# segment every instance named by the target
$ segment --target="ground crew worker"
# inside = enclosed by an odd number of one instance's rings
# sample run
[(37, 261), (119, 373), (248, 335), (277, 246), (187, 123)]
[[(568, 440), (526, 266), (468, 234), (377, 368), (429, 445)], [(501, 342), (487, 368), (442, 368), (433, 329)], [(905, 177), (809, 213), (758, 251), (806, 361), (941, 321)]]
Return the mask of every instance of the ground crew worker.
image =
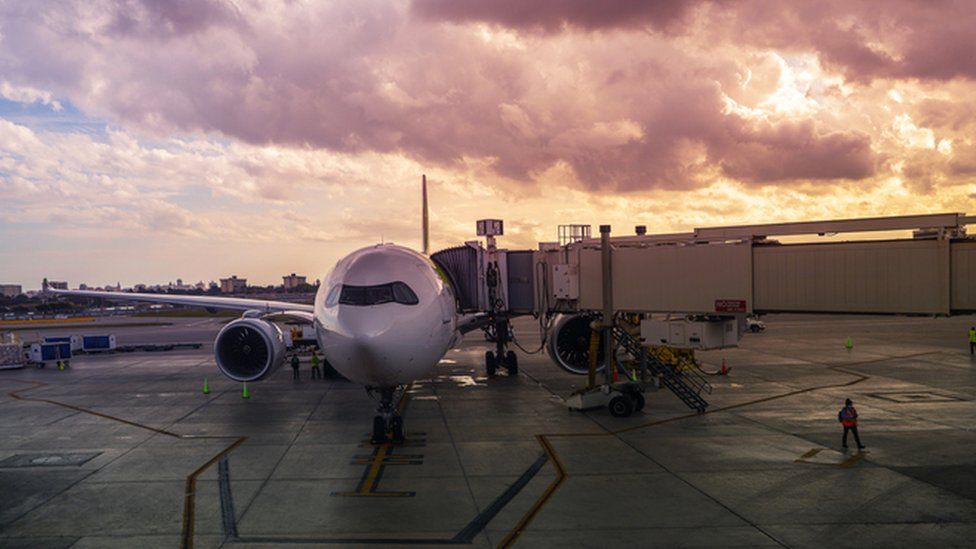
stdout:
[(858, 414), (850, 399), (846, 399), (844, 408), (839, 412), (838, 417), (843, 426), (843, 433), (842, 446), (848, 449), (847, 439), (849, 431), (853, 433), (855, 441), (859, 450), (866, 448), (860, 441), (857, 427), (858, 423)]
[(293, 370), (293, 380), (300, 381), (300, 374), (299, 370), (300, 364), (300, 360), (296, 353), (292, 355), (291, 362), (291, 366)]
[(317, 353), (313, 350), (311, 357), (312, 372), (311, 373), (311, 379), (322, 379), (322, 373), (320, 367), (320, 361)]
[(972, 356), (976, 351), (976, 325), (970, 328), (968, 333), (970, 352)]

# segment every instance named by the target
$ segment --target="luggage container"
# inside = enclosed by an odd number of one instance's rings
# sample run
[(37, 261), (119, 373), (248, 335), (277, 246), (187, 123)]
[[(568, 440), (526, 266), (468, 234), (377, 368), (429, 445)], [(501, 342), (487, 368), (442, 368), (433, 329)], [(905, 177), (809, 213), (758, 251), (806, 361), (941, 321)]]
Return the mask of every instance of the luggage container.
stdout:
[(44, 343), (70, 343), (72, 352), (77, 352), (83, 349), (82, 337), (77, 335), (71, 336), (49, 336), (44, 338)]
[(29, 351), (29, 357), (32, 362), (43, 363), (43, 362), (70, 359), (72, 356), (70, 342), (61, 342), (59, 343), (37, 343), (31, 344)]
[(87, 353), (113, 351), (116, 347), (116, 339), (114, 335), (102, 335), (98, 336), (82, 336), (82, 350)]

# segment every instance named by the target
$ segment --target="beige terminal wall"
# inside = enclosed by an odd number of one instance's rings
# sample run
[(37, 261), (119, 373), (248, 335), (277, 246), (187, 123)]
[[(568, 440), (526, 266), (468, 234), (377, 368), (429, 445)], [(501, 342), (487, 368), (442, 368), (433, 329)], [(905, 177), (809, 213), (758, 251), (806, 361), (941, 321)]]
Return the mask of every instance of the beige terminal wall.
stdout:
[(950, 283), (949, 242), (944, 240), (914, 240), (800, 245), (758, 246), (753, 249), (755, 308), (762, 311), (787, 311), (950, 314)]
[[(747, 310), (752, 311), (752, 274), (751, 245), (745, 244), (676, 246), (619, 247), (612, 251), (614, 302), (615, 310), (661, 312), (714, 312), (716, 300), (741, 300), (746, 302)], [(602, 273), (601, 252), (597, 249), (582, 249), (579, 256), (580, 272), (580, 309), (597, 310), (602, 308)]]
[(951, 247), (951, 276), (952, 280), (951, 303), (952, 309), (958, 311), (976, 311), (976, 242), (954, 242)]

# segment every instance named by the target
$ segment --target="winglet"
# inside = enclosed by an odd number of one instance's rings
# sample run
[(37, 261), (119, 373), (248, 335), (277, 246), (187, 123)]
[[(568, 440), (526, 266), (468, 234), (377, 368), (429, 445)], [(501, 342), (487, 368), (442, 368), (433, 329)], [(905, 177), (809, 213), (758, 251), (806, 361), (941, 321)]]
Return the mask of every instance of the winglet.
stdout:
[(422, 175), (422, 252), (425, 256), (429, 254), (429, 219), (428, 208), (427, 185), (426, 175)]

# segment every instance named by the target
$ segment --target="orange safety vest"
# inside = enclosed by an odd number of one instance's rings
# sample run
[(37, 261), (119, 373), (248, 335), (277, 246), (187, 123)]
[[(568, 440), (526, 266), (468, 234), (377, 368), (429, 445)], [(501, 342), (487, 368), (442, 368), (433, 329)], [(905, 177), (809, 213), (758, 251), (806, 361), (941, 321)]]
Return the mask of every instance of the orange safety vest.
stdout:
[(846, 427), (850, 427), (857, 426), (857, 414), (856, 409), (852, 406), (843, 408), (841, 414), (842, 424)]

